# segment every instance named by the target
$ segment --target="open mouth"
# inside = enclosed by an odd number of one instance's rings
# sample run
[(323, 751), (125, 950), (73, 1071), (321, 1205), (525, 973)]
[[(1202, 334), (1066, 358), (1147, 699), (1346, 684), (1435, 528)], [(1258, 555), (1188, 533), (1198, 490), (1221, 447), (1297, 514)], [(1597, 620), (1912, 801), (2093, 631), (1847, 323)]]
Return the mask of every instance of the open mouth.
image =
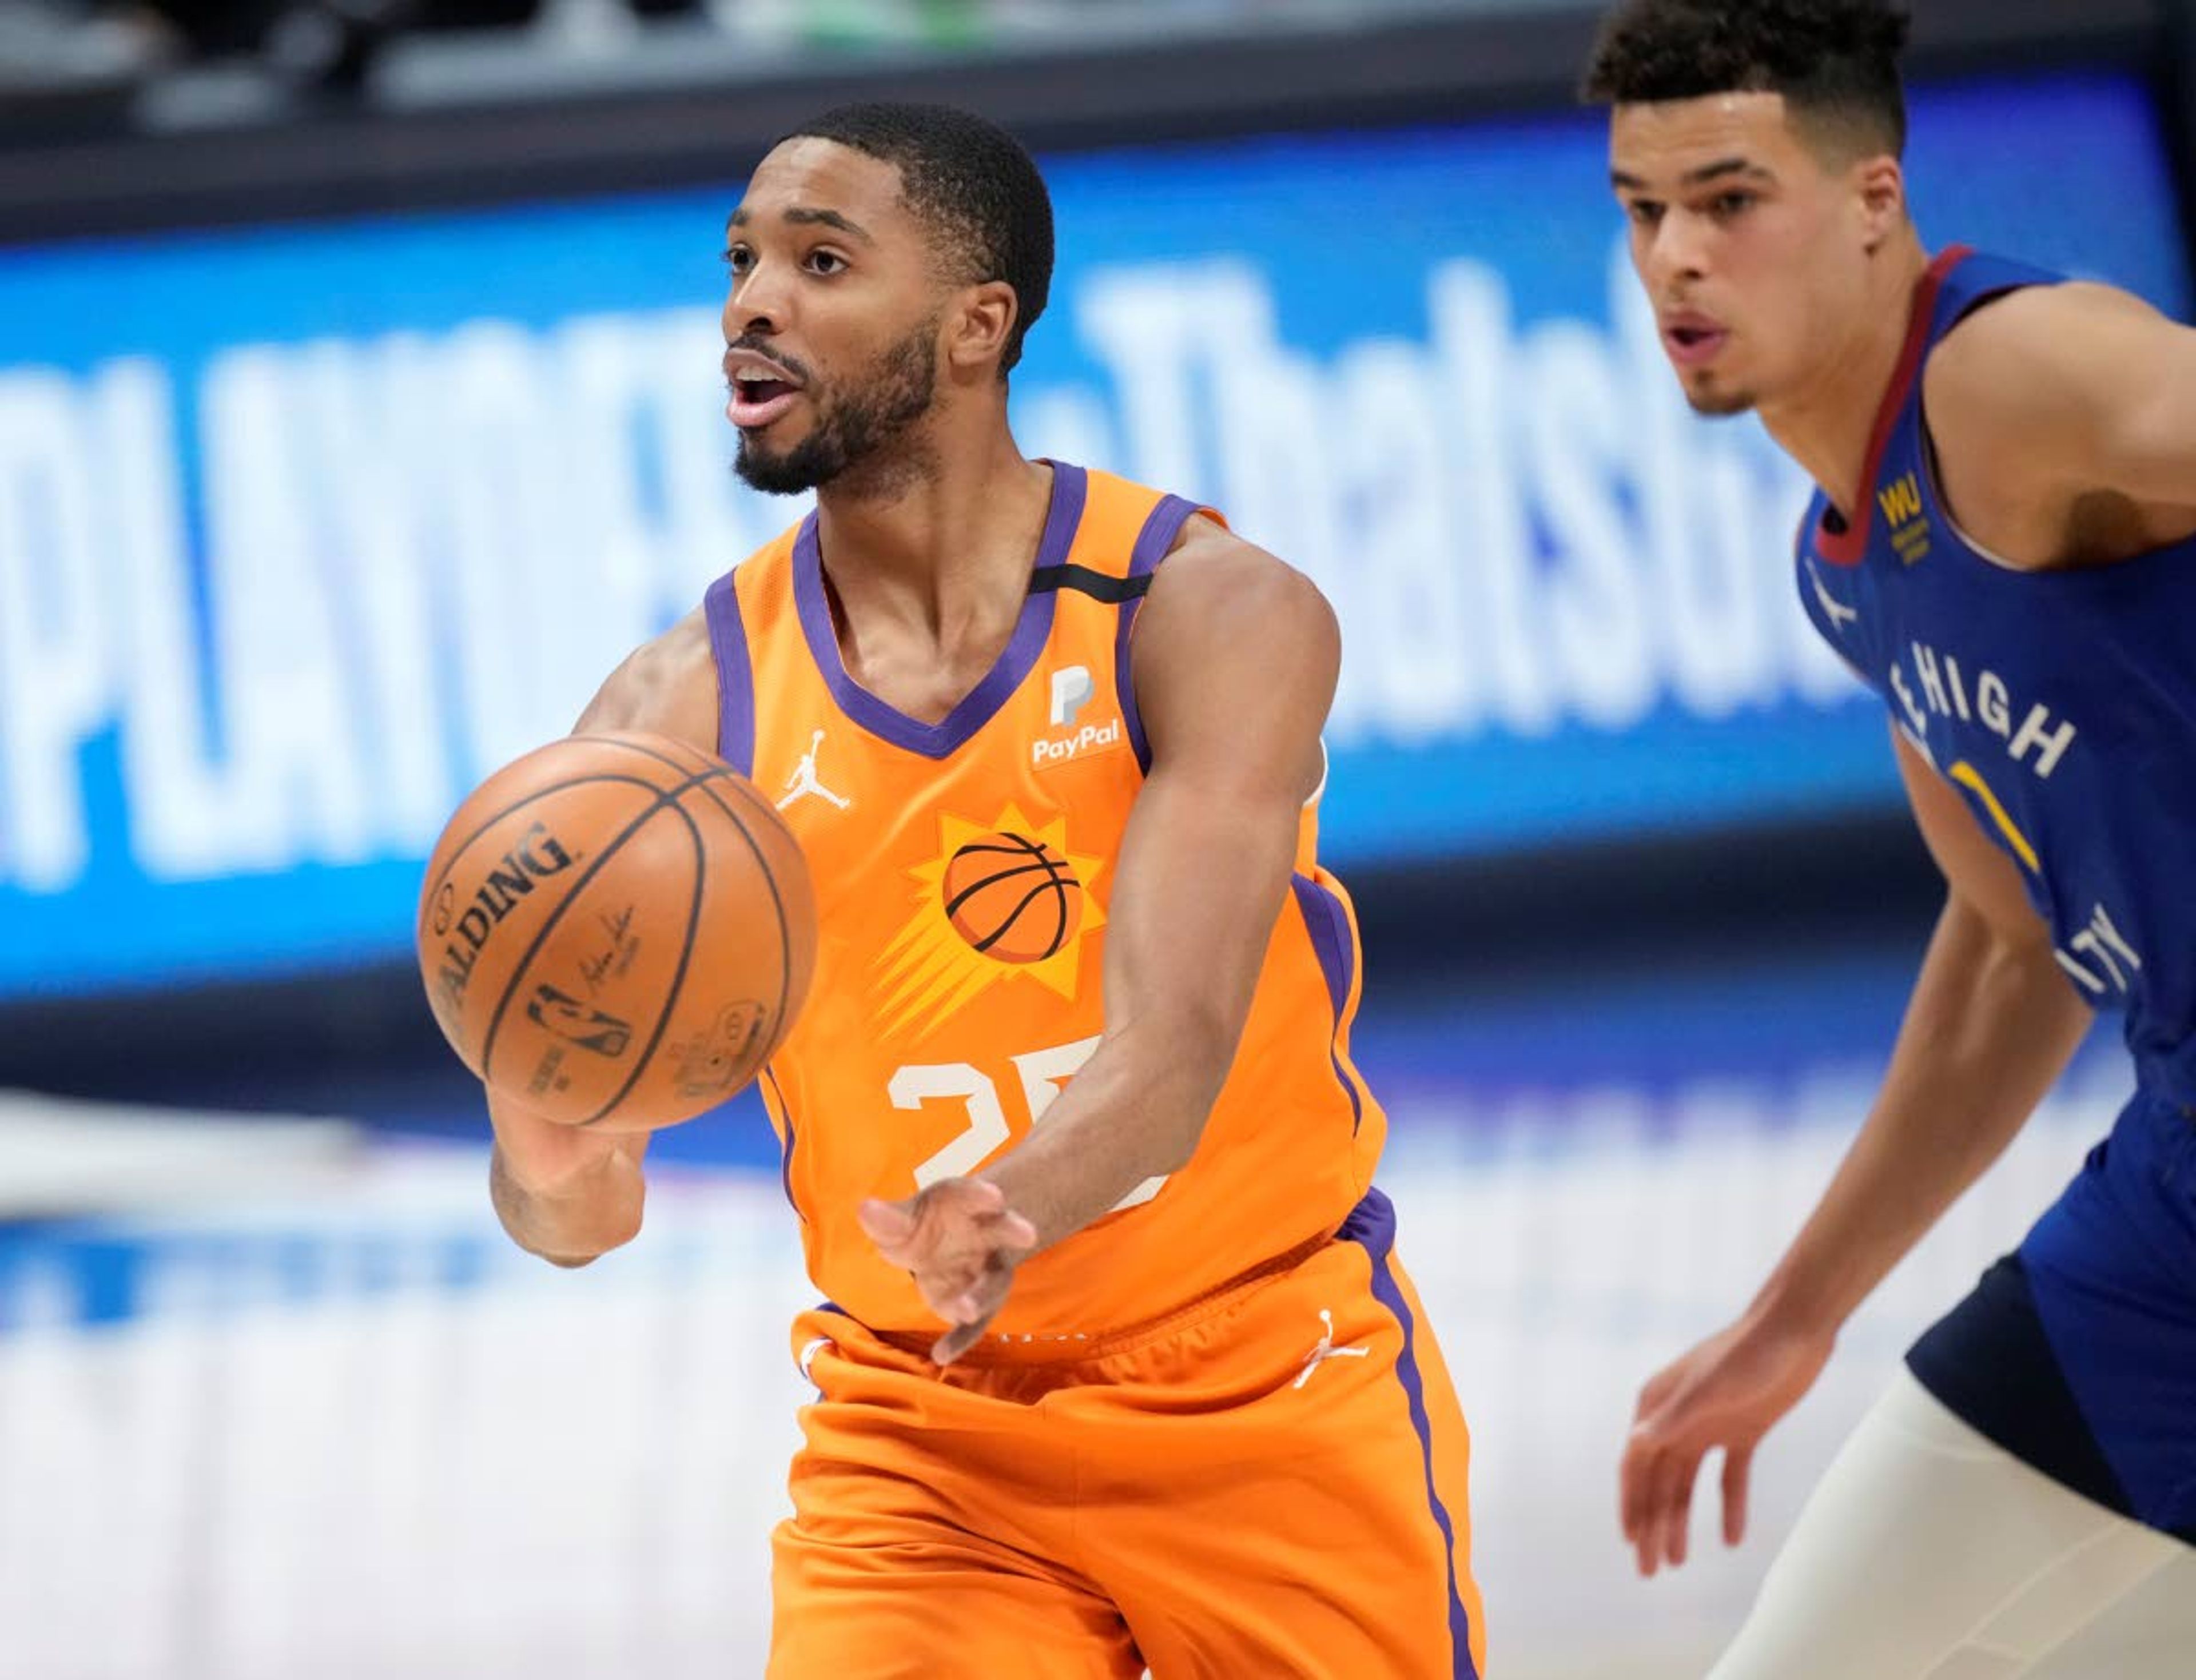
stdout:
[(727, 416), (734, 425), (746, 431), (769, 425), (785, 413), (798, 398), (800, 388), (786, 378), (743, 374), (733, 378)]
[(1700, 365), (1714, 357), (1730, 337), (1725, 330), (1704, 322), (1687, 321), (1665, 326), (1662, 336), (1671, 359), (1685, 366)]

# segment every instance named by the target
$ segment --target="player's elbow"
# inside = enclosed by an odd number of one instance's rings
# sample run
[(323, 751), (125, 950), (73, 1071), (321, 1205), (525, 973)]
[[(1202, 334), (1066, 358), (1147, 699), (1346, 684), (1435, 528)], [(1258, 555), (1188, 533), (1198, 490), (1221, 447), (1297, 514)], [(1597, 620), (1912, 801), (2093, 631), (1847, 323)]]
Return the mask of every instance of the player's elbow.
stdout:
[(553, 1232), (512, 1230), (510, 1233), (523, 1250), (559, 1267), (575, 1270), (634, 1240), (642, 1227), (642, 1209), (637, 1199), (629, 1204), (608, 1209), (589, 1219), (584, 1225), (572, 1225)]

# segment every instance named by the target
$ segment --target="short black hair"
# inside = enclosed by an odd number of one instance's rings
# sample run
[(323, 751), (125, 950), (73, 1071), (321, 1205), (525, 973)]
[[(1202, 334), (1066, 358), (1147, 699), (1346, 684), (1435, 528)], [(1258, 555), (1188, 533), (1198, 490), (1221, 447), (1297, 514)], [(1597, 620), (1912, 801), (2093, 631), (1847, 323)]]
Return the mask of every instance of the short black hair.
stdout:
[(1615, 104), (1680, 100), (1730, 92), (1773, 92), (1782, 95), (1794, 118), (1846, 144), (1855, 140), (1900, 156), (1906, 137), (1906, 113), (1898, 65), (1910, 26), (1904, 9), (1885, 0), (1627, 0), (1604, 20), (1581, 93), (1591, 103)]
[(781, 137), (779, 143), (799, 138), (824, 139), (898, 166), (907, 205), (930, 225), (942, 250), (960, 262), (968, 281), (1003, 280), (1015, 291), (1018, 318), (1000, 359), (1003, 375), (1019, 362), (1026, 334), (1047, 307), (1054, 263), (1054, 220), (1049, 191), (1029, 152), (1005, 130), (968, 111), (941, 104), (864, 102), (835, 107)]

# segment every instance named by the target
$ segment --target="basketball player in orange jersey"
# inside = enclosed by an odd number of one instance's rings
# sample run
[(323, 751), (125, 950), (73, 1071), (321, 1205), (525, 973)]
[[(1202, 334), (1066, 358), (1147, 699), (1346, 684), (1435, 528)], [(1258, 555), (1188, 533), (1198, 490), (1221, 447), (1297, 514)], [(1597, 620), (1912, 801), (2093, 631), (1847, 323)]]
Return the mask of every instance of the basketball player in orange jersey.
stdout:
[[(1349, 1057), (1359, 957), (1350, 905), (1314, 851), (1338, 634), (1309, 582), (1193, 505), (1083, 467), (1023, 458), (1007, 424), (1008, 374), (1048, 297), (1052, 212), (1033, 163), (999, 130), (950, 108), (868, 106), (833, 112), (777, 145), (728, 225), (725, 363), (743, 477), (768, 492), (817, 491), (817, 511), (720, 580), (700, 609), (611, 676), (581, 726), (658, 730), (714, 750), (752, 776), (799, 834), (818, 883), (820, 956), (808, 1005), (762, 1081), (815, 1284), (829, 1298), (795, 1324), (793, 1352), (818, 1391), (790, 1477), (795, 1513), (775, 1536), (772, 1677), (863, 1680), (997, 1672), (1060, 1680), (1477, 1676), (1484, 1657), (1479, 1602), (1469, 1570), (1465, 1426), (1417, 1298), (1392, 1254), (1392, 1211), (1371, 1181), (1385, 1122)], [(633, 1237), (641, 1221), (643, 1140), (560, 1129), (494, 1100), (494, 1199), (515, 1239), (558, 1263), (581, 1264)]]

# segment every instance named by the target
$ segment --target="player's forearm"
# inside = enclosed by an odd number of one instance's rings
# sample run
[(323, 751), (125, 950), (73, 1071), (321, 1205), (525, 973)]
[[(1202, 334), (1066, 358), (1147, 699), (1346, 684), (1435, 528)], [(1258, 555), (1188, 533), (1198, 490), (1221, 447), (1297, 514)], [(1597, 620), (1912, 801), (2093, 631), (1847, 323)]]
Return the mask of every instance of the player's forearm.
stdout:
[(1913, 994), (1886, 1079), (1872, 1112), (1813, 1214), (1756, 1299), (1754, 1314), (1835, 1331), (1970, 1184), (2002, 1153), (2068, 1062), (2092, 1017), (2066, 984), (2043, 940), (2017, 944), (2001, 938), (1956, 898), (1940, 919)]
[(1110, 1035), (1036, 1128), (1020, 1144), (979, 1175), (999, 1186), (1009, 1206), (1032, 1222), (1042, 1250), (1092, 1223), (1151, 1177), (1173, 1173), (1187, 1164), (1227, 1075), (1240, 1031), (1207, 1013), (1170, 1012), (1150, 1016)]

